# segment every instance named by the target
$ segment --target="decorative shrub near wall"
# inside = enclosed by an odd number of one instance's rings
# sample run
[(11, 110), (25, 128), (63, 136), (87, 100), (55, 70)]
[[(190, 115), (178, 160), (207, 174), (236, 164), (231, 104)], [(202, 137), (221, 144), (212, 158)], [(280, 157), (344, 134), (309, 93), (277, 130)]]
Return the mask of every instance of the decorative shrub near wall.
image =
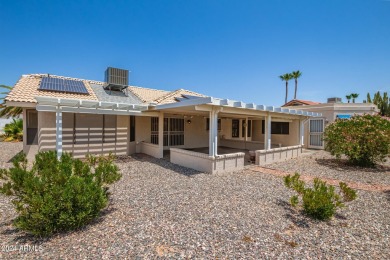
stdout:
[(349, 119), (338, 119), (333, 123), (326, 127), (324, 135), (325, 149), (338, 158), (342, 155), (346, 155), (350, 162), (356, 165), (363, 166), (372, 166), (376, 163), (384, 161), (390, 153), (390, 121), (385, 119), (378, 115), (364, 115), (362, 116), (354, 116)]
[(335, 214), (337, 209), (343, 207), (345, 202), (350, 202), (356, 198), (356, 192), (352, 189), (342, 182), (339, 183), (340, 193), (336, 193), (334, 186), (329, 185), (317, 178), (315, 178), (313, 188), (306, 188), (304, 181), (300, 180), (300, 175), (296, 172), (294, 176), (289, 175), (285, 176), (284, 179), (285, 186), (292, 189), (299, 194), (291, 197), (290, 202), (293, 207), (300, 205), (298, 195), (302, 197), (302, 207), (304, 212), (309, 216), (315, 219), (322, 220), (328, 220)]
[(26, 156), (22, 153), (14, 160), (12, 169), (0, 169), (0, 179), (4, 180), (0, 186), (0, 192), (13, 198), (12, 202), (19, 215), (14, 222), (15, 226), (36, 236), (47, 236), (59, 232), (76, 229), (92, 221), (108, 203), (108, 185), (120, 179), (121, 175), (118, 171), (118, 167), (113, 163), (113, 157), (100, 157), (88, 156), (86, 162), (72, 158), (70, 154), (64, 153), (58, 161), (55, 151), (41, 152), (36, 155), (32, 169), (28, 169)]

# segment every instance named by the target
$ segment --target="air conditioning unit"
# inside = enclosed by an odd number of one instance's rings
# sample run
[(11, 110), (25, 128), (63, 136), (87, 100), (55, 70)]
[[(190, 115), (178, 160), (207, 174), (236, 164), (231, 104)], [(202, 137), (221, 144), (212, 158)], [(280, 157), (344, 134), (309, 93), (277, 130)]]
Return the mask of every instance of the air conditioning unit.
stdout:
[(105, 72), (105, 80), (104, 89), (109, 90), (120, 91), (124, 91), (122, 90), (127, 89), (129, 82), (129, 71), (127, 70), (117, 68), (109, 67), (108, 67)]
[(327, 103), (342, 103), (342, 99), (338, 97), (331, 97), (333, 98), (329, 98), (327, 99)]

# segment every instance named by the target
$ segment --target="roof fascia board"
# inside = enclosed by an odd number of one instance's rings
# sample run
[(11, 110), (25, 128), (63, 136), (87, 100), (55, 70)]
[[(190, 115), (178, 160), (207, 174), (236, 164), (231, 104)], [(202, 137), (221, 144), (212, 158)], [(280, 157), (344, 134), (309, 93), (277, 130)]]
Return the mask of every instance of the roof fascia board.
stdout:
[(145, 111), (148, 109), (148, 105), (128, 104), (123, 103), (105, 102), (94, 101), (88, 100), (66, 99), (47, 97), (35, 97), (39, 105), (46, 105), (66, 107), (85, 108), (93, 108), (96, 110), (105, 109), (109, 109), (118, 111), (122, 111), (116, 109), (124, 108), (128, 112), (129, 110), (138, 111)]
[(36, 103), (28, 102), (11, 101), (6, 101), (5, 105), (8, 106), (17, 107), (30, 108), (34, 108), (36, 107)]
[[(154, 112), (150, 112), (144, 113), (141, 111), (130, 111), (132, 110), (126, 111), (122, 110), (102, 109), (87, 108), (67, 107), (61, 107), (61, 112), (74, 113), (95, 114), (99, 114), (120, 115), (126, 115), (147, 116), (158, 116), (158, 113)], [(36, 109), (37, 111), (46, 112), (54, 112), (58, 111), (58, 107), (49, 105), (37, 105)]]

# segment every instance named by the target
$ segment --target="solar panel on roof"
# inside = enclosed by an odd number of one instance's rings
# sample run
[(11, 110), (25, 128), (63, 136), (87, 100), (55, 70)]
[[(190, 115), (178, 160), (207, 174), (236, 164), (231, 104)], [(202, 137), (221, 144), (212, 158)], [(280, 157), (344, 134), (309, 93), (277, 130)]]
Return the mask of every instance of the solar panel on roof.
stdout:
[(88, 94), (88, 92), (83, 82), (81, 81), (65, 79), (48, 77), (43, 77), (41, 82), (40, 85), (39, 90), (53, 91), (60, 92), (73, 93), (84, 94)]

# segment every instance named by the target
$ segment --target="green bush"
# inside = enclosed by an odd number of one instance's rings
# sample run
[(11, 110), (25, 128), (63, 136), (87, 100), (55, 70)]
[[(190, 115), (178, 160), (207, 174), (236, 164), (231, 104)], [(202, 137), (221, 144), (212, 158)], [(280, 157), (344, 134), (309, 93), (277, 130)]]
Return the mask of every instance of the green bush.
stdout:
[(18, 141), (22, 141), (23, 139), (23, 120), (21, 119), (13, 119), (13, 121), (7, 124), (5, 124), (4, 129), (4, 141), (9, 142)]
[[(344, 206), (343, 202), (348, 202), (356, 199), (356, 192), (341, 181), (339, 184), (341, 194), (336, 193), (333, 186), (329, 185), (317, 178), (315, 178), (313, 188), (306, 188), (304, 181), (300, 180), (300, 175), (296, 172), (293, 176), (289, 175), (285, 176), (284, 179), (285, 186), (294, 190), (302, 197), (302, 206), (305, 213), (310, 217), (321, 220), (329, 220), (336, 212), (337, 208), (340, 208)], [(295, 207), (299, 205), (299, 196), (293, 195), (290, 200), (291, 205)]]
[(20, 154), (13, 162), (13, 168), (0, 170), (0, 179), (4, 180), (0, 188), (0, 193), (13, 197), (12, 201), (18, 214), (14, 222), (15, 226), (22, 230), (38, 236), (48, 236), (54, 233), (77, 229), (92, 221), (108, 203), (108, 185), (120, 179), (120, 175), (111, 155), (107, 158), (101, 157), (88, 156), (86, 162), (72, 158), (70, 154), (64, 153), (59, 160), (55, 151), (41, 152), (36, 155), (34, 164), (31, 169), (27, 168), (27, 160), (25, 154)]
[(342, 155), (346, 155), (350, 162), (355, 165), (364, 166), (373, 166), (375, 163), (385, 161), (386, 157), (390, 154), (390, 121), (385, 119), (378, 115), (365, 115), (361, 116), (354, 116), (350, 119), (338, 119), (333, 123), (326, 127), (324, 135), (325, 149), (338, 158)]

